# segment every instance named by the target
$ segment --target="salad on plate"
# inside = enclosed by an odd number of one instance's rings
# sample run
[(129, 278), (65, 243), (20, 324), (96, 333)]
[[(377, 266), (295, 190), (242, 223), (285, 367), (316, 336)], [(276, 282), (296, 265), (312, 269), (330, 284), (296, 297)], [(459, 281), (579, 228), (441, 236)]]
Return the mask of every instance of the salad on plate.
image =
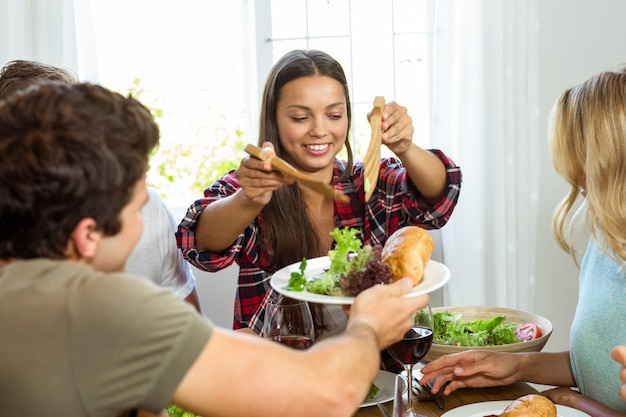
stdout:
[(394, 276), (389, 266), (383, 262), (381, 257), (382, 247), (378, 246), (364, 245), (357, 236), (360, 231), (352, 228), (335, 229), (330, 233), (336, 242), (336, 247), (328, 252), (328, 256), (330, 263), (329, 268), (307, 280), (305, 274), (306, 266), (306, 257), (301, 261), (299, 271), (291, 272), (289, 282), (284, 289), (290, 291), (306, 291), (317, 294), (354, 297), (364, 290), (376, 284), (388, 284), (394, 282)]

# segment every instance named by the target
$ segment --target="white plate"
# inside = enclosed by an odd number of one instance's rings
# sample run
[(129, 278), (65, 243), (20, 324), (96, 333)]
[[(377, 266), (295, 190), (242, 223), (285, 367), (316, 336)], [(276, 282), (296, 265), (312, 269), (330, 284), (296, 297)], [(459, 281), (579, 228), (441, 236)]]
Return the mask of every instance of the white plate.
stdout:
[[(377, 375), (373, 382), (379, 389), (378, 393), (371, 399), (363, 402), (360, 407), (366, 407), (376, 405), (377, 402), (384, 403), (393, 400), (394, 397), (395, 381), (396, 374), (384, 370), (380, 370)], [(406, 387), (403, 389), (406, 390)]]
[[(291, 272), (299, 272), (300, 268), (300, 262), (297, 262), (281, 269), (274, 274), (271, 278), (270, 283), (274, 290), (281, 294), (290, 298), (295, 299), (324, 304), (348, 305), (353, 303), (354, 297), (333, 296), (311, 293), (305, 290), (301, 291), (289, 291), (284, 289), (289, 283)], [(429, 260), (424, 272), (424, 280), (408, 292), (406, 296), (417, 296), (430, 293), (444, 286), (450, 280), (450, 270), (444, 265), (435, 261)], [(330, 264), (328, 256), (307, 259), (307, 265), (304, 276), (308, 279), (323, 272), (329, 268)]]
[[(484, 417), (492, 414), (499, 415), (513, 400), (508, 401), (495, 401), (476, 403), (458, 407), (443, 414), (441, 417)], [(576, 409), (560, 405), (556, 405), (557, 411), (557, 417), (590, 417), (589, 415)]]

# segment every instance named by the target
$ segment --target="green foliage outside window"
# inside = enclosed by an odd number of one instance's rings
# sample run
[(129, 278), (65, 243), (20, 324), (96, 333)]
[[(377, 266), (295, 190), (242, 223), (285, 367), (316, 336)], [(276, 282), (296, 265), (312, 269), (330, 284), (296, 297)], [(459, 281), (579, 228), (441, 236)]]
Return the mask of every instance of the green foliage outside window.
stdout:
[(153, 97), (154, 93), (142, 87), (140, 78), (136, 78), (128, 89), (127, 94), (141, 101), (152, 113), (161, 130), (160, 146), (151, 155), (147, 181), (148, 185), (159, 191), (164, 198), (187, 204), (202, 196), (204, 190), (225, 173), (238, 168), (240, 161), (244, 155), (245, 142), (238, 117), (222, 114), (220, 109), (210, 108), (204, 109), (197, 121), (197, 125), (192, 126), (186, 125), (180, 126), (168, 119), (169, 114), (157, 104), (149, 104), (160, 100)]

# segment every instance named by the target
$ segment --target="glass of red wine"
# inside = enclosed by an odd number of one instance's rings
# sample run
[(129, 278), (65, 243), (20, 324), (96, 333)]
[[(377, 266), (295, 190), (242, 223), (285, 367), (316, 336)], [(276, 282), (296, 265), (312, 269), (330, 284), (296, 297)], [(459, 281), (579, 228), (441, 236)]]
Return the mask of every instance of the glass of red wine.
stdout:
[[(412, 372), (413, 366), (421, 360), (427, 353), (432, 345), (433, 337), (433, 315), (429, 305), (415, 312), (413, 327), (404, 335), (403, 339), (388, 347), (388, 351), (394, 359), (404, 366), (407, 376), (407, 387), (412, 387)], [(412, 388), (407, 389), (407, 402), (402, 415), (408, 417), (424, 417), (415, 407), (417, 402), (413, 397)]]
[(311, 312), (307, 302), (286, 297), (281, 296), (277, 298), (270, 300), (266, 306), (264, 323), (262, 331), (262, 337), (278, 342), (295, 349), (305, 349), (311, 346), (314, 341), (314, 327)]

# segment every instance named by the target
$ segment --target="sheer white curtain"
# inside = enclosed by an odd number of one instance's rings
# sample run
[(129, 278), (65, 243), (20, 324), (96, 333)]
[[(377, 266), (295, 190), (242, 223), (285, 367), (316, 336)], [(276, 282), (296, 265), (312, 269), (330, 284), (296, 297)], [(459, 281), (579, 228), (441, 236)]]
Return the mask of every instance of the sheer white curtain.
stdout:
[(442, 229), (444, 263), (451, 269), (452, 277), (444, 292), (444, 305), (495, 305), (532, 311), (535, 261), (535, 233), (537, 222), (539, 171), (535, 159), (545, 147), (545, 134), (539, 131), (538, 66), (539, 0), (436, 0), (433, 69), (434, 78), (433, 99), (433, 146), (446, 150), (462, 168), (463, 180), (459, 203), (448, 225)]
[[(0, 0), (0, 67), (11, 60), (20, 59), (34, 60), (70, 69), (78, 74), (81, 80), (87, 81), (95, 79), (97, 65), (93, 51), (94, 45), (90, 21), (89, 0)], [(80, 32), (79, 38), (75, 35)]]

